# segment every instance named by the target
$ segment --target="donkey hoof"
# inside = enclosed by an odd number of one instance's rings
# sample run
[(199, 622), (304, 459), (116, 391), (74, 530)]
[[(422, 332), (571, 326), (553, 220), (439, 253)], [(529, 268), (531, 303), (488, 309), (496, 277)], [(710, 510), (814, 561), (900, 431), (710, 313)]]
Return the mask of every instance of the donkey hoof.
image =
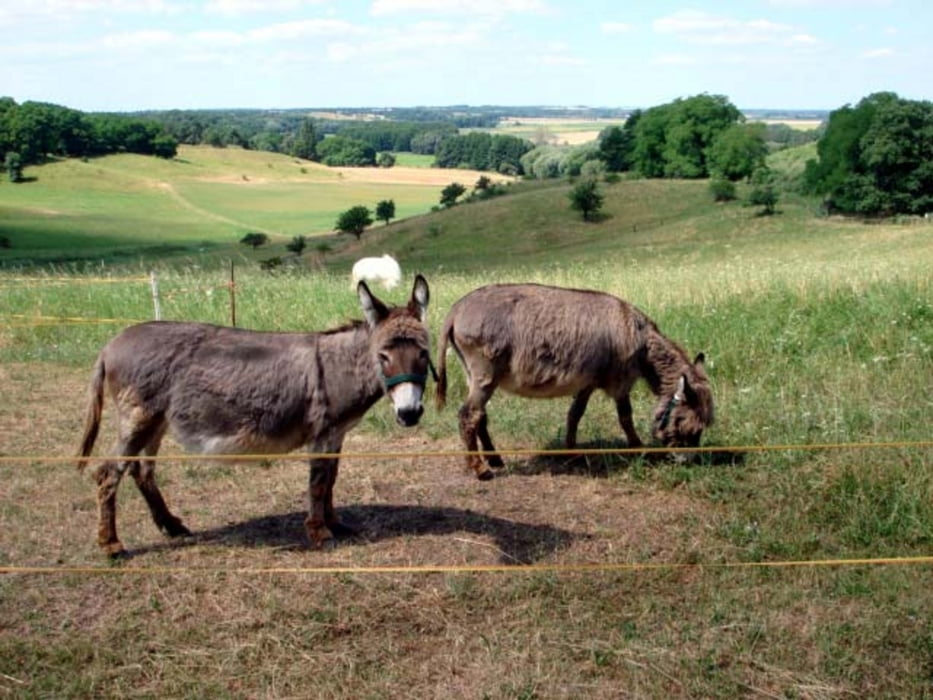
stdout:
[(120, 542), (106, 544), (101, 546), (107, 557), (112, 561), (118, 561), (128, 559), (129, 555), (128, 553)]
[(168, 524), (163, 530), (166, 535), (171, 538), (192, 536), (192, 533), (188, 528), (179, 521)]
[(328, 527), (324, 526), (316, 526), (307, 530), (309, 544), (311, 548), (315, 550), (330, 551), (336, 547), (336, 539)]
[(488, 463), (491, 468), (501, 469), (505, 467), (505, 464), (502, 458), (498, 455), (488, 457)]
[(477, 478), (482, 481), (487, 481), (493, 479), (495, 475), (493, 471), (488, 467), (487, 467), (477, 472)]

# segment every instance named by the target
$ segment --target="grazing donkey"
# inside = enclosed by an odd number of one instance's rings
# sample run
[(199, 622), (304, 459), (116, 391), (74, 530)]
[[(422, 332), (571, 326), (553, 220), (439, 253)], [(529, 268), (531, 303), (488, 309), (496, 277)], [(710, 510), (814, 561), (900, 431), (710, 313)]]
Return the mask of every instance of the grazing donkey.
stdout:
[[(345, 435), (383, 394), (388, 394), (400, 425), (417, 425), (423, 411), (422, 398), (429, 365), (429, 338), (425, 322), (430, 293), (425, 279), (418, 274), (407, 307), (390, 308), (374, 297), (364, 281), (357, 290), (366, 321), (316, 333), (259, 332), (195, 323), (147, 322), (126, 329), (103, 348), (94, 367), (83, 437), (79, 457), (79, 468), (86, 466), (99, 430), (106, 386), (118, 412), (118, 436), (113, 453), (123, 459), (105, 461), (96, 472), (99, 518), (98, 543), (109, 556), (120, 556), (124, 550), (116, 532), (116, 492), (123, 473), (129, 471), (144, 496), (156, 525), (169, 536), (189, 535), (189, 530), (169, 511), (154, 478), (155, 460), (139, 459), (139, 455), (155, 456), (166, 431), (170, 429), (178, 442), (191, 451), (204, 453), (279, 454), (304, 446), (311, 452), (339, 454)], [(313, 457), (310, 462), (310, 505), (305, 524), (310, 543), (317, 548), (334, 546), (334, 535), (350, 530), (339, 522), (333, 504), (333, 489), (338, 470), (338, 457)]]
[[(488, 432), (485, 406), (498, 386), (515, 395), (533, 398), (574, 397), (567, 416), (566, 446), (575, 447), (578, 424), (595, 389), (601, 389), (616, 401), (618, 419), (631, 448), (643, 445), (633, 425), (630, 391), (637, 379), (643, 377), (659, 401), (654, 411), (653, 436), (667, 447), (698, 446), (702, 432), (713, 420), (713, 400), (700, 353), (691, 363), (683, 349), (662, 335), (655, 324), (633, 305), (605, 293), (531, 284), (507, 284), (479, 287), (456, 302), (447, 316), (439, 338), (437, 400), (440, 409), (446, 401), (446, 349), (450, 342), (466, 370), (470, 390), (459, 414), (460, 433), (467, 450), (476, 452), (478, 436), (485, 452), (495, 452)], [(499, 454), (486, 455), (487, 467), (477, 454), (468, 455), (467, 462), (481, 480), (494, 476), (489, 467), (504, 466)]]

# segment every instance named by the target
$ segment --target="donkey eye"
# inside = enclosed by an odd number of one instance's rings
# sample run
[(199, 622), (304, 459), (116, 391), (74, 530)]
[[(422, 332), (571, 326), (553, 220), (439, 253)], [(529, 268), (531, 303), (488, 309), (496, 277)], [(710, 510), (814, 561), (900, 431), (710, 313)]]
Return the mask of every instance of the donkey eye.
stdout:
[(429, 354), (427, 350), (423, 349), (421, 349), (419, 355), (419, 359), (427, 361), (429, 357)]
[(390, 363), (390, 358), (388, 354), (384, 352), (378, 352), (378, 358), (381, 364), (386, 365)]

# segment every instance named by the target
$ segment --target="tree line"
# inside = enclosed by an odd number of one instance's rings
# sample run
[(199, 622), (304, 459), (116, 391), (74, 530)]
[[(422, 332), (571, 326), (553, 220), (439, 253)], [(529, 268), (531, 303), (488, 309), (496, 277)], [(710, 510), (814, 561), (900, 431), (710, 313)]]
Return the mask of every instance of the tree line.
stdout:
[(171, 158), (176, 155), (177, 143), (158, 122), (146, 119), (116, 114), (91, 114), (48, 103), (29, 101), (19, 104), (12, 98), (3, 96), (0, 100), (0, 153), (4, 154), (5, 165), (12, 179), (16, 179), (23, 166), (40, 163), (50, 156), (65, 157), (88, 157), (120, 152), (127, 152)]
[[(803, 185), (805, 192), (823, 197), (827, 210), (864, 215), (921, 214), (933, 211), (933, 105), (927, 101), (906, 100), (884, 91), (832, 112), (820, 130), (800, 131), (781, 124), (750, 123), (725, 96), (703, 94), (628, 113), (623, 124), (604, 128), (595, 142), (572, 147), (536, 146), (526, 139), (474, 130), (460, 134), (461, 127), (488, 128), (501, 118), (521, 112), (520, 108), (469, 107), (386, 109), (374, 118), (372, 109), (364, 110), (369, 120), (310, 117), (308, 110), (176, 110), (127, 114), (89, 113), (42, 102), (17, 103), (10, 97), (0, 98), (0, 154), (11, 179), (18, 179), (25, 165), (42, 162), (47, 156), (86, 157), (122, 151), (172, 158), (179, 144), (229, 145), (278, 152), (331, 165), (393, 165), (395, 152), (410, 152), (435, 156), (435, 167), (476, 169), (539, 178), (627, 172), (635, 176), (659, 178), (711, 178), (716, 182), (766, 181), (765, 158), (771, 150), (816, 140), (818, 157), (807, 164)], [(559, 114), (539, 107), (536, 114)]]

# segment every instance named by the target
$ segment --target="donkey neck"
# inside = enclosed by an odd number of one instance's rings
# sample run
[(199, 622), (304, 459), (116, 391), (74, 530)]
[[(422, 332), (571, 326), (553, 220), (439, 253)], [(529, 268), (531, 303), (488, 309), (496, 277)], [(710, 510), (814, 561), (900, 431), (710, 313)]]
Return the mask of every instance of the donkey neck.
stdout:
[(686, 372), (690, 364), (685, 352), (675, 343), (667, 338), (655, 328), (650, 328), (646, 336), (644, 365), (642, 369), (642, 373), (652, 392), (657, 396), (672, 394), (675, 390), (679, 377)]
[(329, 407), (340, 413), (359, 410), (364, 412), (381, 397), (384, 391), (382, 383), (375, 370), (370, 349), (370, 328), (365, 324), (354, 324), (344, 328), (320, 334), (318, 338), (316, 357), (317, 373), (315, 384), (325, 390), (325, 397)]

